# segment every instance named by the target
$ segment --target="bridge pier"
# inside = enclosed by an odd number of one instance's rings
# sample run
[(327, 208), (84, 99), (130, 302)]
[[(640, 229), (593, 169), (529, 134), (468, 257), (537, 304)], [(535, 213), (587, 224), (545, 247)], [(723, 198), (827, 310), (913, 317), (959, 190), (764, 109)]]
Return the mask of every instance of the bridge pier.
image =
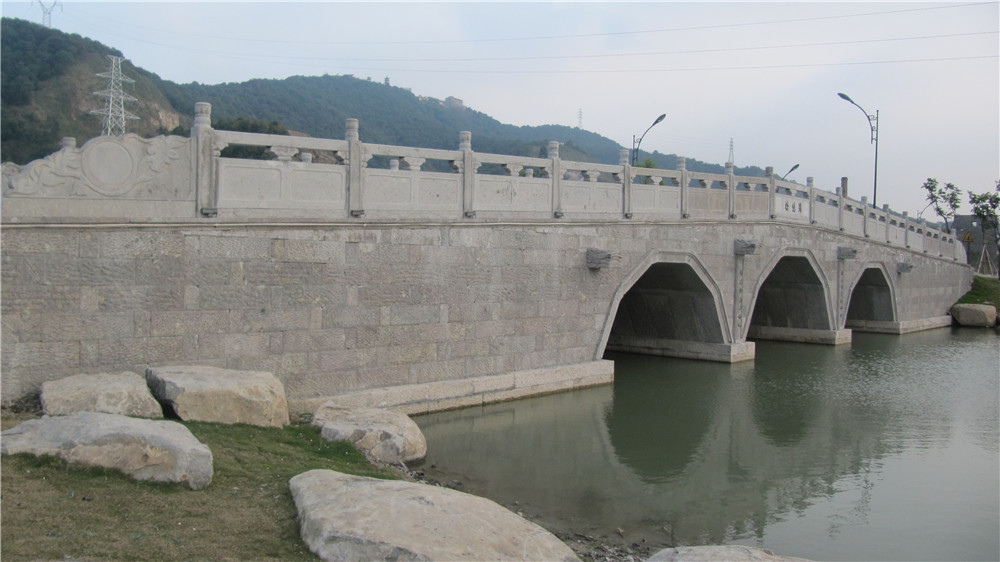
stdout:
[(735, 343), (712, 343), (664, 339), (646, 338), (610, 343), (606, 349), (613, 351), (638, 354), (684, 358), (717, 362), (734, 363), (753, 360), (755, 356), (755, 342), (747, 341)]
[(787, 327), (763, 326), (751, 325), (748, 334), (748, 338), (754, 340), (772, 340), (802, 343), (810, 343), (832, 345), (840, 345), (852, 343), (852, 329), (844, 329), (830, 330)]

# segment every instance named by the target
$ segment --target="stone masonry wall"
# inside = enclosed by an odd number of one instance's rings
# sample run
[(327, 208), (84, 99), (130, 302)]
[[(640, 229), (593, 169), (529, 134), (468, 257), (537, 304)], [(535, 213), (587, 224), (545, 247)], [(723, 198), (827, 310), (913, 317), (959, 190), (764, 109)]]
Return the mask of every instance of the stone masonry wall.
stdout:
[(611, 275), (586, 269), (584, 251), (595, 228), (526, 230), (514, 228), (454, 227), (392, 228), (324, 227), (306, 228), (245, 226), (232, 228), (46, 228), (8, 229), (3, 232), (3, 398), (8, 401), (39, 388), (42, 381), (78, 373), (129, 369), (141, 372), (148, 365), (180, 362), (274, 371), (283, 381), (290, 397), (324, 396), (371, 388), (482, 376), (592, 361), (607, 312)]
[[(754, 293), (777, 258), (807, 246), (829, 290), (837, 291), (837, 246), (848, 244), (860, 248), (858, 259), (841, 263), (843, 283), (853, 284), (863, 268), (877, 262), (897, 276), (892, 279), (900, 320), (943, 316), (965, 289), (968, 268), (951, 260), (913, 253), (813, 228), (766, 223), (688, 223), (676, 224), (370, 225), (42, 226), (5, 226), (2, 233), (2, 398), (6, 403), (39, 389), (42, 382), (74, 374), (144, 369), (149, 365), (192, 363), (274, 372), (283, 382), (290, 399), (307, 400), (373, 389), (421, 385), (585, 364), (601, 359), (610, 315), (628, 280), (653, 256), (699, 264), (721, 295), (727, 343), (745, 339), (746, 325), (731, 333), (734, 306), (742, 306), (748, 319)], [(747, 237), (759, 240), (758, 254), (745, 257), (737, 293), (732, 240)], [(604, 269), (587, 269), (587, 248), (608, 250), (613, 257)], [(914, 266), (912, 272), (896, 274), (895, 264), (902, 259)], [(850, 285), (842, 297), (828, 297), (846, 310)]]

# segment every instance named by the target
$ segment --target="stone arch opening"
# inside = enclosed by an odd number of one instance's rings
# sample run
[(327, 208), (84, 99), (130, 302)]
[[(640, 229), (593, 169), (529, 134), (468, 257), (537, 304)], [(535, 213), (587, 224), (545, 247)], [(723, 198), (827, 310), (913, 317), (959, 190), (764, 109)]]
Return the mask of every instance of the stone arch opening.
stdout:
[(610, 330), (606, 335), (602, 352), (611, 351), (729, 361), (732, 353), (724, 328), (725, 323), (721, 310), (721, 299), (718, 289), (704, 271), (688, 259), (674, 262), (655, 261), (646, 267), (630, 286), (625, 282), (611, 313)]
[(833, 344), (850, 342), (850, 331), (834, 329), (829, 301), (827, 286), (817, 271), (818, 267), (807, 256), (787, 255), (780, 258), (770, 271), (757, 292), (748, 332), (748, 339), (766, 339)]
[(893, 293), (887, 276), (883, 268), (871, 266), (865, 269), (860, 276), (853, 289), (847, 311), (846, 322), (846, 327), (862, 330), (872, 322), (895, 322), (895, 310)]

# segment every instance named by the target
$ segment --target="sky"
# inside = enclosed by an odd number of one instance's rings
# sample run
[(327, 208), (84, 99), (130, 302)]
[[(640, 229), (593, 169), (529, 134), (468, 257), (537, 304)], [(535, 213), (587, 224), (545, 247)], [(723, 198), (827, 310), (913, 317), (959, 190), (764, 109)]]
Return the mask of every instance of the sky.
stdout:
[[(720, 164), (729, 160), (730, 146), (736, 166), (773, 166), (778, 176), (799, 165), (787, 178), (803, 184), (812, 176), (817, 187), (831, 191), (847, 176), (851, 198), (868, 197), (895, 210), (934, 219), (921, 186), (929, 177), (974, 192), (992, 191), (1000, 175), (1000, 11), (998, 2), (379, 2), (81, 2), (64, 0), (51, 9), (51, 27), (116, 47), (133, 64), (174, 82), (212, 84), (299, 75), (350, 74), (410, 89), (414, 94), (442, 99), (453, 95), (467, 106), (509, 124), (582, 126), (628, 147), (644, 133), (641, 148)], [(42, 23), (43, 3), (1, 2), (2, 15)], [(877, 187), (875, 183), (875, 148), (868, 116), (877, 114), (878, 133)], [(965, 195), (959, 213), (971, 212)], [(857, 105), (839, 98), (845, 92)], [(667, 117), (649, 130), (657, 116)]]

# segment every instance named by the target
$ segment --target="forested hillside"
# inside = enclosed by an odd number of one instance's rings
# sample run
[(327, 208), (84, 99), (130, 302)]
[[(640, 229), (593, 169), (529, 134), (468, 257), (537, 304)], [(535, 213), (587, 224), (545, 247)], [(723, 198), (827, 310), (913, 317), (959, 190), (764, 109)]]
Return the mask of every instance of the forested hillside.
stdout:
[[(122, 71), (136, 82), (127, 92), (140, 100), (127, 108), (142, 119), (130, 122), (128, 130), (144, 136), (182, 131), (191, 125), (195, 101), (211, 102), (214, 123), (264, 122), (316, 137), (343, 138), (346, 118), (359, 118), (362, 142), (433, 148), (456, 149), (460, 131), (472, 131), (474, 151), (529, 156), (544, 156), (549, 140), (563, 143), (559, 153), (563, 159), (615, 164), (623, 147), (606, 137), (578, 128), (555, 125), (517, 127), (504, 124), (451, 98), (444, 100), (418, 96), (409, 90), (351, 76), (294, 76), (283, 80), (263, 79), (213, 85), (175, 83), (124, 62)], [(107, 55), (129, 56), (94, 41), (16, 19), (4, 18), (0, 32), (3, 94), (0, 110), (2, 160), (24, 163), (57, 150), (62, 136), (75, 136), (79, 144), (101, 133), (101, 118), (88, 112), (101, 107), (102, 99), (92, 93), (105, 88), (105, 81), (96, 74), (108, 71)], [(677, 156), (641, 153), (640, 161), (650, 156), (659, 168), (674, 169)], [(722, 172), (724, 167), (688, 159), (688, 170)], [(764, 175), (758, 167), (737, 170), (743, 175)]]
[[(92, 93), (106, 88), (107, 80), (96, 75), (109, 70), (107, 55), (123, 56), (121, 52), (91, 40), (17, 19), (3, 18), (0, 24), (0, 136), (0, 156), (2, 160), (23, 163), (46, 155), (58, 149), (60, 139), (65, 136), (76, 137), (79, 144), (102, 133), (101, 116), (89, 114), (91, 110), (101, 108), (105, 99)], [(180, 123), (178, 113), (174, 111), (148, 73), (126, 63), (122, 65), (123, 73), (136, 81), (126, 91), (143, 102), (127, 108), (141, 118), (131, 123), (129, 130), (145, 136), (150, 136), (172, 129)]]

